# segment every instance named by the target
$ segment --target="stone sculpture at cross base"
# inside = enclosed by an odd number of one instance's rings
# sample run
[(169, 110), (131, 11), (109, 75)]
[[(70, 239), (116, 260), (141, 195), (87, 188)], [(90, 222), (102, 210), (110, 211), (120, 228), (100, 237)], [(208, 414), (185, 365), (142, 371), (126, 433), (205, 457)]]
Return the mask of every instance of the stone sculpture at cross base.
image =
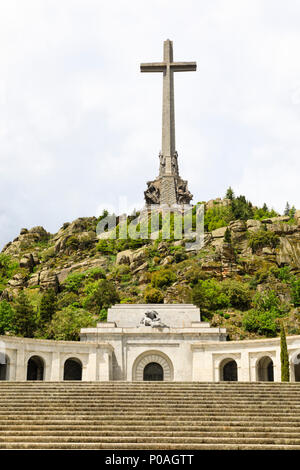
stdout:
[(162, 149), (159, 155), (159, 175), (155, 180), (147, 182), (148, 189), (144, 192), (146, 205), (151, 205), (156, 204), (173, 206), (174, 205), (188, 205), (193, 197), (189, 191), (187, 185), (187, 181), (183, 180), (179, 175), (178, 160), (178, 155), (175, 146), (175, 124), (174, 101), (174, 72), (181, 71), (196, 71), (196, 62), (173, 62), (173, 46), (172, 41), (168, 40), (164, 42), (164, 62), (156, 63), (141, 64), (141, 72), (163, 72), (163, 100), (162, 123)]
[(140, 320), (140, 325), (149, 326), (150, 326), (153, 328), (158, 328), (156, 327), (163, 328), (167, 326), (163, 323), (162, 323), (160, 318), (158, 314), (155, 310), (149, 310), (145, 312), (143, 317), (141, 321)]

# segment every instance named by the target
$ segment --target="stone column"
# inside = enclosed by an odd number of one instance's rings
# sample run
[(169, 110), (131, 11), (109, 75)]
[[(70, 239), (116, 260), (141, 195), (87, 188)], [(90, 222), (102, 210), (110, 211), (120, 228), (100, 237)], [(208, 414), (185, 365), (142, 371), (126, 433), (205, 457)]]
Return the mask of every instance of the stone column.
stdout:
[(108, 345), (106, 346), (99, 346), (99, 348), (97, 354), (98, 358), (97, 363), (97, 368), (98, 380), (101, 381), (108, 381), (112, 379), (111, 374), (111, 365), (112, 347)]
[(20, 347), (17, 349), (16, 366), (16, 381), (25, 381), (27, 377), (27, 368), (25, 362), (25, 355), (24, 346), (23, 344), (21, 345), (20, 343)]
[(97, 351), (95, 350), (94, 352), (90, 352), (89, 355), (89, 359), (86, 368), (85, 380), (90, 381), (97, 381), (99, 380), (98, 373), (99, 373), (97, 365), (98, 363)]
[(247, 382), (251, 381), (250, 374), (250, 364), (249, 355), (248, 351), (243, 351), (241, 352), (240, 365), (239, 372), (238, 381), (243, 382)]
[(50, 381), (61, 381), (62, 379), (60, 375), (60, 353), (58, 352), (52, 352), (51, 364), (51, 368)]

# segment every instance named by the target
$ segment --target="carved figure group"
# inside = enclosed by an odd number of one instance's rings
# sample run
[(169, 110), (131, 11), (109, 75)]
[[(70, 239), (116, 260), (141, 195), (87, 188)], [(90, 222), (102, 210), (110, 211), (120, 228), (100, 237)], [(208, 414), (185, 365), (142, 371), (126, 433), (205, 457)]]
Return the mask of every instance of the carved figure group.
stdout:
[(157, 312), (153, 310), (151, 311), (149, 310), (144, 313), (144, 316), (140, 322), (141, 325), (155, 327), (166, 327), (166, 325), (162, 323), (159, 316)]

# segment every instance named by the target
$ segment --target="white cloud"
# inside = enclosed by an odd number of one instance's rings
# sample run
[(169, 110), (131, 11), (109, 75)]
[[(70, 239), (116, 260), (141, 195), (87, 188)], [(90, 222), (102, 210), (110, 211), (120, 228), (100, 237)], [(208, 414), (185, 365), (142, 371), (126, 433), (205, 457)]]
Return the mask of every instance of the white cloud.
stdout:
[(288, 6), (277, 0), (187, 0), (183, 3), (178, 0), (127, 1), (121, 0), (3, 0), (0, 5), (0, 224), (0, 245), (15, 237), (22, 226), (43, 225), (50, 231), (56, 231), (62, 223), (80, 216), (93, 215), (106, 206), (118, 206), (119, 198), (126, 196), (130, 205), (142, 204), (146, 181), (157, 176), (161, 133), (161, 74), (139, 74), (139, 63), (162, 59), (162, 42), (168, 37), (174, 40), (174, 60), (197, 60), (198, 73), (175, 74), (177, 147), (182, 178), (188, 179), (195, 202), (223, 195), (229, 185), (258, 205), (264, 202), (282, 212), (287, 200), (300, 208), (297, 179), (300, 169), (298, 154), (300, 145), (300, 62), (298, 55), (300, 44), (299, 18), (300, 6), (296, 0), (290, 0)]

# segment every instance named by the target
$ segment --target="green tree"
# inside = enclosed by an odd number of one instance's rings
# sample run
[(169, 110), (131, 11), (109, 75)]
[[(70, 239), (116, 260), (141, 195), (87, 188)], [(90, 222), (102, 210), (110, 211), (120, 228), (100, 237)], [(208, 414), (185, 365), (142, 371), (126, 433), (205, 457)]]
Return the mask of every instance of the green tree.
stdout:
[(109, 308), (112, 305), (120, 301), (119, 295), (113, 282), (105, 279), (101, 279), (94, 282), (90, 282), (85, 286), (84, 291), (86, 295), (83, 302), (83, 306), (86, 308), (90, 308), (94, 313), (100, 314), (101, 310)]
[(230, 187), (229, 187), (226, 192), (225, 198), (228, 199), (230, 199), (232, 201), (234, 198), (234, 192), (232, 188)]
[(289, 216), (290, 210), (290, 206), (288, 202), (287, 201), (286, 206), (284, 211), (284, 215), (286, 216)]
[(281, 364), (281, 381), (284, 382), (289, 382), (290, 377), (289, 376), (289, 359), (287, 347), (286, 337), (283, 322), (281, 322), (280, 335), (280, 344), (281, 350), (280, 354)]
[(80, 329), (83, 328), (96, 326), (97, 320), (93, 314), (81, 308), (75, 308), (70, 306), (56, 312), (53, 316), (51, 321), (47, 327), (46, 336), (51, 339), (58, 340), (63, 340), (78, 341), (80, 337)]
[(14, 332), (14, 311), (10, 303), (4, 300), (0, 302), (0, 335), (2, 335), (9, 331)]
[(217, 205), (216, 206), (206, 210), (204, 216), (204, 226), (206, 231), (211, 231), (225, 226), (229, 224), (233, 217), (232, 212), (230, 207), (224, 207)]
[(291, 281), (291, 295), (293, 304), (295, 307), (299, 307), (300, 305), (300, 279), (297, 279), (294, 275)]
[(14, 327), (16, 334), (21, 336), (28, 337), (33, 337), (36, 326), (36, 313), (32, 305), (26, 295), (25, 295), (24, 291), (20, 291), (20, 292), (16, 299), (14, 303)]
[(296, 211), (296, 209), (294, 205), (293, 205), (289, 212), (289, 215), (291, 219), (293, 219), (295, 215)]
[(247, 201), (246, 200), (245, 196), (241, 195), (232, 200), (232, 202), (231, 206), (234, 219), (247, 220), (253, 218), (254, 212), (253, 213), (253, 208), (251, 202)]
[(5, 288), (8, 280), (11, 278), (18, 267), (18, 263), (11, 258), (10, 256), (3, 253), (0, 253), (0, 294)]
[(40, 325), (43, 325), (48, 322), (51, 321), (52, 317), (57, 309), (57, 298), (54, 290), (50, 289), (44, 293), (41, 299), (40, 305), (39, 308), (39, 321)]
[(229, 228), (227, 226), (224, 236), (224, 242), (227, 243), (231, 243), (231, 232)]

